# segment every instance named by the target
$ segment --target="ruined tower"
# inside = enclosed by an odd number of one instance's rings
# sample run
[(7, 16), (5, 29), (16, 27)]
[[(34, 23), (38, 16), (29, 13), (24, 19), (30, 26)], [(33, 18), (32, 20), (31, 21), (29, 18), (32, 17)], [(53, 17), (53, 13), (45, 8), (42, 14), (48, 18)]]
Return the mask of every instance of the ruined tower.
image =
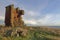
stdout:
[(10, 5), (6, 7), (5, 20), (5, 24), (6, 26), (10, 26), (15, 27), (16, 26), (20, 26), (24, 25), (24, 21), (22, 19), (22, 15), (24, 15), (24, 10), (20, 10), (19, 8), (14, 8), (14, 5)]

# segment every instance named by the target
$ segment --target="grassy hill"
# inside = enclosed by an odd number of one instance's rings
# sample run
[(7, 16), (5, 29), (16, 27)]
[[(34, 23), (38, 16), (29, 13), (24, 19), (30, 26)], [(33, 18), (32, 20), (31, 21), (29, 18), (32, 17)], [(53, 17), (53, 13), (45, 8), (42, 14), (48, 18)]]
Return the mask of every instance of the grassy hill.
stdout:
[[(23, 29), (23, 30), (26, 29), (27, 30), (27, 35), (26, 36), (19, 36), (19, 37), (16, 37), (16, 36), (7, 36), (6, 38), (5, 36), (2, 36), (1, 32), (0, 32), (0, 40), (60, 40), (60, 29), (55, 29), (55, 28), (47, 28), (47, 27), (20, 27), (21, 29)], [(14, 28), (11, 28), (11, 30), (14, 30), (19, 27), (14, 27)], [(5, 28), (7, 29), (6, 27), (1, 27), (4, 30)], [(9, 29), (9, 28), (8, 28)]]

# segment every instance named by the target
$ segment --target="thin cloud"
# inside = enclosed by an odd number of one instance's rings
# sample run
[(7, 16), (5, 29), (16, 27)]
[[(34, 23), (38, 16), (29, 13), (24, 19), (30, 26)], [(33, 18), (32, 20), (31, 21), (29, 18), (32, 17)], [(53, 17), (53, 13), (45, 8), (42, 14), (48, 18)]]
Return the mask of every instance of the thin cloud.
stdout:
[(36, 25), (40, 26), (38, 25), (43, 26), (41, 25), (47, 26), (45, 25), (50, 26), (55, 26), (53, 25), (57, 26), (55, 25), (59, 26), (60, 22), (60, 21), (55, 20), (53, 19), (57, 16), (56, 15), (48, 14), (50, 15), (45, 15), (45, 16), (36, 20), (37, 19), (30, 19), (32, 20), (24, 19), (24, 20), (26, 24)]
[(4, 17), (2, 16), (0, 16), (0, 20), (4, 20)]

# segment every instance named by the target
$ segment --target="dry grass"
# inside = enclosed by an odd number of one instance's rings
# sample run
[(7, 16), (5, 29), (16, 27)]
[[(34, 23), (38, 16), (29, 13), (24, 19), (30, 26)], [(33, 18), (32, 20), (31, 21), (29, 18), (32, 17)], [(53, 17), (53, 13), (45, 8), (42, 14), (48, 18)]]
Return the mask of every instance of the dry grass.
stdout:
[[(3, 40), (16, 40), (14, 39), (19, 40), (19, 39), (23, 40), (21, 39), (26, 40), (35, 40), (36, 39), (37, 40), (60, 40), (60, 29), (53, 28), (43, 27), (27, 27), (29, 26), (21, 27), (13, 27), (15, 28), (3, 26), (1, 24), (0, 29), (0, 39)], [(22, 37), (16, 38), (18, 37), (11, 37), (13, 38), (9, 37), (3, 37), (2, 35), (8, 30), (16, 30), (14, 29), (25, 30), (23, 31), (27, 30), (25, 31), (29, 33), (25, 36), (27, 37)], [(29, 39), (30, 38), (32, 39)], [(35, 39), (34, 39), (34, 38), (35, 38)]]

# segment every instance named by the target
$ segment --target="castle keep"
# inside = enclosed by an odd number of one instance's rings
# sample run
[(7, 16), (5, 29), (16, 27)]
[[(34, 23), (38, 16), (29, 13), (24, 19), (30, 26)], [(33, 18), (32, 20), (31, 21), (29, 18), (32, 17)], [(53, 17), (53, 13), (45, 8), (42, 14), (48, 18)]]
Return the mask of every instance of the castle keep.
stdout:
[(6, 26), (10, 26), (15, 27), (16, 26), (20, 26), (24, 25), (24, 21), (22, 19), (22, 15), (24, 15), (24, 10), (20, 10), (19, 8), (14, 8), (14, 5), (10, 5), (6, 7), (5, 20), (5, 24)]

